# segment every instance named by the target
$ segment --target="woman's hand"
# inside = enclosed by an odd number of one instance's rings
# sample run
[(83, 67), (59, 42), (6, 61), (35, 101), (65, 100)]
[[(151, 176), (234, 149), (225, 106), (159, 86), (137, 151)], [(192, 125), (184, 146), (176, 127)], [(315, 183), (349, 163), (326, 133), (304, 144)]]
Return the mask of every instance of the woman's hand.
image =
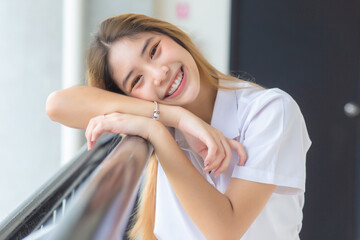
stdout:
[[(237, 152), (239, 159), (238, 164), (243, 166), (247, 158), (245, 150), (241, 143), (225, 137), (222, 132), (214, 128), (190, 112), (186, 110), (181, 112), (181, 116), (177, 124), (177, 128), (183, 132), (189, 144), (204, 160), (204, 173), (214, 170), (214, 176), (217, 176), (226, 170), (230, 162), (233, 150)], [(132, 135), (137, 135), (149, 140), (151, 135), (157, 135), (152, 133), (157, 128), (155, 124), (162, 124), (159, 122), (149, 118), (135, 115), (119, 113), (110, 113), (112, 114), (103, 115), (95, 117), (90, 120), (85, 133), (89, 151), (93, 147), (96, 141), (101, 135), (103, 133), (120, 133)]]
[(232, 150), (236, 151), (239, 158), (238, 165), (243, 166), (247, 159), (246, 151), (245, 150), (241, 143), (232, 139), (226, 138), (221, 131), (211, 126), (190, 112), (186, 110), (180, 114), (181, 116), (177, 128), (183, 132), (189, 144), (204, 160), (204, 166), (203, 172), (205, 173), (214, 170), (214, 176), (217, 176), (226, 170), (230, 162), (232, 155)]
[(131, 135), (136, 135), (148, 140), (151, 133), (155, 128), (152, 126), (155, 124), (161, 124), (149, 118), (129, 114), (117, 113), (108, 114), (95, 117), (90, 120), (85, 133), (89, 150), (93, 148), (98, 138), (104, 133), (121, 133)]

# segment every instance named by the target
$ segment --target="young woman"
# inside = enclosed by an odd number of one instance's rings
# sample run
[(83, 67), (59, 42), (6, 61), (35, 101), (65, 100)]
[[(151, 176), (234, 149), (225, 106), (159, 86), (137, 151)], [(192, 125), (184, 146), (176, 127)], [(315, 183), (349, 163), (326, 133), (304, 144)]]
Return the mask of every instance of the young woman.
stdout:
[(110, 132), (138, 135), (153, 143), (156, 158), (152, 158), (148, 168), (147, 184), (143, 194), (137, 221), (130, 234), (134, 239), (139, 236), (143, 239), (252, 239), (298, 239), (302, 223), (302, 209), (304, 201), (305, 175), (305, 161), (306, 153), (311, 144), (302, 115), (297, 105), (289, 95), (278, 89), (264, 89), (256, 85), (222, 74), (207, 62), (186, 34), (169, 23), (142, 15), (126, 14), (104, 20), (90, 46), (87, 59), (89, 80), (91, 87), (81, 86), (58, 91), (50, 95), (47, 102), (47, 112), (51, 119), (71, 127), (86, 128), (86, 136), (90, 150), (101, 133)]

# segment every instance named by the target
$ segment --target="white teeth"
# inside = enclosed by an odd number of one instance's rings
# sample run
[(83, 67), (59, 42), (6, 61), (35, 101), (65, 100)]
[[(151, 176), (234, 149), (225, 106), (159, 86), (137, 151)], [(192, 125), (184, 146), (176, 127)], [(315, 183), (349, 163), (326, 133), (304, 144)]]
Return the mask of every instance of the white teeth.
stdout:
[(177, 78), (172, 85), (170, 91), (166, 94), (169, 96), (173, 94), (178, 88), (179, 87), (181, 82), (182, 82), (183, 74), (183, 70), (181, 69), (180, 73)]

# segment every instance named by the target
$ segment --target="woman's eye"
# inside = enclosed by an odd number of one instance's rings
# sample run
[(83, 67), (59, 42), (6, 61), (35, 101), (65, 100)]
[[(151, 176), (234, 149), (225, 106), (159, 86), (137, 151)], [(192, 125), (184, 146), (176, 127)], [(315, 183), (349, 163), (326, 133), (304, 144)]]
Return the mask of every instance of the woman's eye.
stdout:
[(159, 46), (160, 40), (159, 42), (155, 44), (155, 45), (151, 50), (150, 55), (151, 60), (155, 54), (157, 50), (158, 44)]
[(132, 90), (140, 80), (141, 79), (141, 75), (139, 76), (137, 76), (134, 80), (131, 85), (131, 92)]

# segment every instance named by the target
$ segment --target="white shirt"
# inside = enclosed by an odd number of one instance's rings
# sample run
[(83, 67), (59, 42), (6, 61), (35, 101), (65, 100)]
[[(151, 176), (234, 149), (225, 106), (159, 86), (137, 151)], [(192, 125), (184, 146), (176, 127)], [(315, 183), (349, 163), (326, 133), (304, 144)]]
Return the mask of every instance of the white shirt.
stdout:
[[(203, 165), (203, 159), (191, 150), (180, 131), (175, 130), (174, 138), (192, 163), (207, 180), (211, 184), (223, 194), (233, 177), (263, 183), (276, 185), (275, 190), (262, 211), (244, 235), (240, 240), (277, 240), (282, 239), (287, 240), (298, 239), (302, 224), (302, 210), (304, 202), (305, 180), (305, 165), (306, 153), (311, 144), (303, 117), (297, 104), (288, 94), (279, 89), (269, 89), (263, 90), (252, 86), (247, 83), (236, 83), (237, 87), (248, 87), (236, 90), (218, 90), (213, 113), (211, 125), (222, 131), (226, 137), (240, 141), (246, 149), (248, 156), (245, 166), (237, 166), (238, 158), (234, 151), (229, 168), (216, 179), (211, 175), (202, 173)], [(155, 223), (154, 234), (160, 240), (197, 240), (205, 238), (183, 208), (176, 196), (160, 164), (158, 169)]]

